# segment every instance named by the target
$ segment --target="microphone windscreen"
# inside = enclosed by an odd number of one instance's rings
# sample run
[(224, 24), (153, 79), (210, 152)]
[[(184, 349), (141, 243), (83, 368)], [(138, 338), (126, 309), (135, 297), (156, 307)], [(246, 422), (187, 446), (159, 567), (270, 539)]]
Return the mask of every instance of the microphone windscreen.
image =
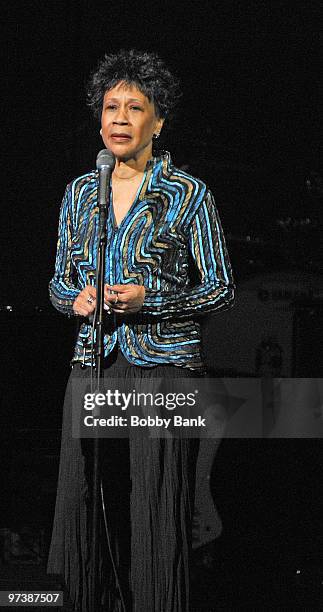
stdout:
[(113, 153), (108, 149), (103, 149), (98, 153), (96, 161), (96, 167), (98, 171), (104, 167), (108, 167), (112, 170), (114, 169), (115, 165), (115, 157)]

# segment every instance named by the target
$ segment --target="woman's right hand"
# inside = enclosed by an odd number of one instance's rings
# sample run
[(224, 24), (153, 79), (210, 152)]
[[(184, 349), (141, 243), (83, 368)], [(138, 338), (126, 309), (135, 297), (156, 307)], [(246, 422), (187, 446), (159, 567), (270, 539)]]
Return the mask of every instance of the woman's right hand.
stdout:
[(90, 315), (94, 312), (96, 305), (96, 288), (91, 285), (87, 285), (78, 295), (73, 304), (73, 310), (76, 316), (77, 315), (86, 317)]

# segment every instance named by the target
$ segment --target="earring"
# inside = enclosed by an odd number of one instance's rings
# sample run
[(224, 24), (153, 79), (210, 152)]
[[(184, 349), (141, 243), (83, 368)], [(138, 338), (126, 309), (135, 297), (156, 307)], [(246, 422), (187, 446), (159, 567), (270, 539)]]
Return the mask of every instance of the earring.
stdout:
[(102, 137), (102, 127), (100, 130), (100, 134)]
[(160, 133), (156, 133), (158, 134), (153, 134), (153, 138), (156, 139), (158, 139), (160, 135)]

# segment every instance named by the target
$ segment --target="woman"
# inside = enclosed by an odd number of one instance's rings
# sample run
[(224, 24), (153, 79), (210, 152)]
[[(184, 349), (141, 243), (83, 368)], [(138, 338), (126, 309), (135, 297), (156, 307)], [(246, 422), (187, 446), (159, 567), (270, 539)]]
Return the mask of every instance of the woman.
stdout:
[[(116, 164), (112, 176), (107, 225), (107, 241), (105, 299), (106, 315), (104, 341), (104, 377), (128, 380), (201, 376), (205, 371), (201, 353), (200, 328), (195, 316), (231, 305), (234, 290), (231, 269), (213, 196), (203, 182), (174, 167), (169, 154), (153, 155), (153, 139), (157, 138), (178, 96), (178, 85), (158, 55), (131, 50), (105, 56), (90, 81), (89, 102), (96, 117), (100, 118), (103, 143), (115, 154)], [(198, 446), (197, 439), (131, 439), (129, 440), (105, 440), (102, 466), (105, 512), (101, 516), (100, 569), (102, 610), (123, 611), (185, 612), (189, 610), (189, 557), (194, 488), (194, 475)], [(91, 172), (76, 179), (67, 187), (61, 208), (55, 273), (50, 285), (50, 300), (59, 311), (83, 317), (74, 353), (72, 370), (65, 396), (59, 481), (48, 572), (63, 574), (75, 610), (89, 610), (91, 555), (89, 539), (91, 516), (91, 451), (85, 441), (71, 438), (71, 385), (77, 377), (88, 378), (91, 364), (91, 325), (89, 319), (96, 307), (95, 281), (98, 213), (97, 202), (98, 173)], [(104, 520), (108, 519), (110, 538), (106, 537)]]

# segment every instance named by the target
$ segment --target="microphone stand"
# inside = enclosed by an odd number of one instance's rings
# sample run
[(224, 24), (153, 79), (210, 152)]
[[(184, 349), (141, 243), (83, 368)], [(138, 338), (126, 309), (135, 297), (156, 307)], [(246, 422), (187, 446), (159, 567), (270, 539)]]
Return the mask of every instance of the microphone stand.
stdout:
[[(111, 156), (110, 151), (104, 150), (99, 153), (97, 164), (99, 168), (99, 185), (98, 194), (99, 216), (99, 240), (97, 258), (96, 285), (96, 296), (95, 327), (96, 339), (95, 343), (96, 385), (95, 393), (99, 393), (102, 383), (104, 350), (103, 341), (104, 286), (105, 276), (105, 259), (107, 240), (106, 231), (107, 209), (107, 197), (111, 173), (113, 169), (113, 165), (98, 164), (100, 154), (107, 153)], [(92, 553), (93, 557), (91, 583), (91, 591), (90, 612), (99, 612), (101, 604), (99, 594), (99, 535), (98, 531), (99, 523), (99, 508), (100, 486), (100, 439), (96, 433), (93, 442), (93, 503), (92, 526)], [(98, 406), (94, 412), (99, 412)]]

